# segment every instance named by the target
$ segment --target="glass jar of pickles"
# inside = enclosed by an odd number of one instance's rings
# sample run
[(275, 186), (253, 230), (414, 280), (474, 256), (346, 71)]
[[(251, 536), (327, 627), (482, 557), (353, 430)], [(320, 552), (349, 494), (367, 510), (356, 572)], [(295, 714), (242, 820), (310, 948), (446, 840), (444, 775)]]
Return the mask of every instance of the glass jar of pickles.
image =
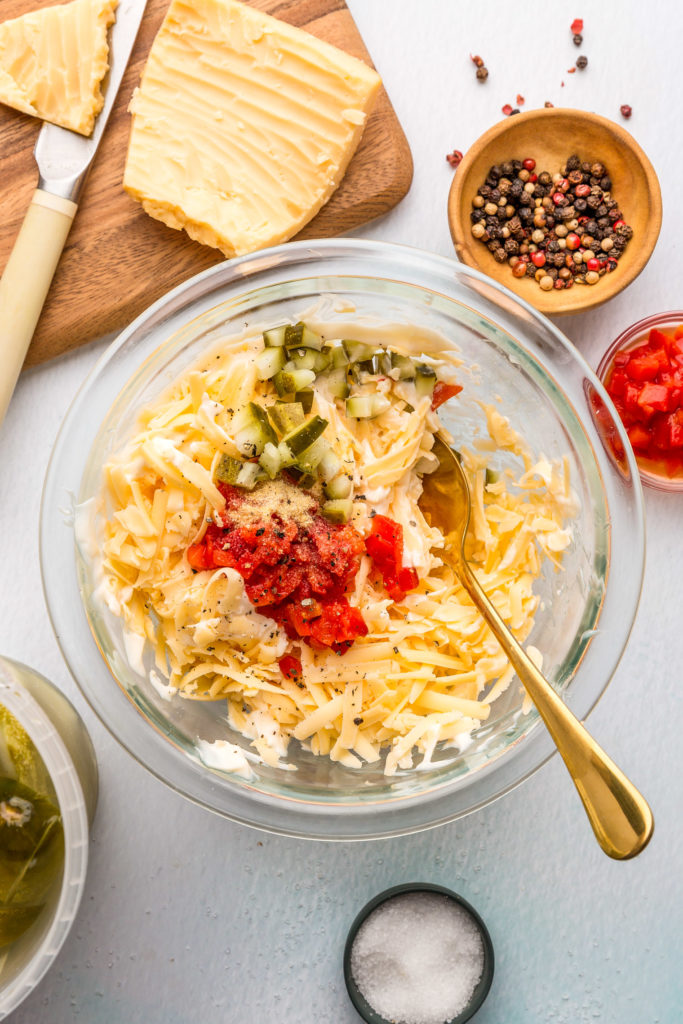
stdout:
[(56, 956), (75, 917), (85, 881), (88, 847), (88, 831), (97, 801), (97, 767), (91, 741), (79, 716), (64, 695), (38, 673), (16, 662), (0, 657), (0, 1018), (13, 1011), (38, 982)]

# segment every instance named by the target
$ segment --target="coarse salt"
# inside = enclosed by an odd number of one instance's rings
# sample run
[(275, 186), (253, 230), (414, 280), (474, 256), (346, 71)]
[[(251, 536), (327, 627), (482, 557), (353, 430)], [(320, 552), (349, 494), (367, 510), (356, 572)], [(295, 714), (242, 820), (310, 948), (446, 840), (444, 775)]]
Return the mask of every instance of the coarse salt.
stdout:
[(359, 928), (351, 949), (351, 972), (357, 987), (370, 1006), (385, 1019), (400, 1024), (443, 1024), (460, 1014), (468, 1004), (483, 973), (484, 947), (479, 927), (467, 911), (446, 895), (433, 892), (411, 892), (391, 897), (371, 913)]

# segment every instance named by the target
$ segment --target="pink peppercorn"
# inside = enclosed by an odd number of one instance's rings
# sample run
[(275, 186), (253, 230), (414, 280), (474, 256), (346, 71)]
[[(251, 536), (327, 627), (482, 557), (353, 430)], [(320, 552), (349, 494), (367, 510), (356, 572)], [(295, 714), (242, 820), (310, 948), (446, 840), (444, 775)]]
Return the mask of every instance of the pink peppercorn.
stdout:
[(546, 254), (542, 251), (536, 251), (531, 254), (531, 260), (534, 265), (539, 268), (543, 267), (546, 262)]
[(522, 165), (524, 169), (530, 171), (530, 172), (534, 170), (536, 165), (536, 161), (532, 158), (528, 158), (523, 161)]
[(571, 232), (566, 237), (566, 248), (572, 251), (578, 249), (580, 245), (580, 238), (578, 234)]

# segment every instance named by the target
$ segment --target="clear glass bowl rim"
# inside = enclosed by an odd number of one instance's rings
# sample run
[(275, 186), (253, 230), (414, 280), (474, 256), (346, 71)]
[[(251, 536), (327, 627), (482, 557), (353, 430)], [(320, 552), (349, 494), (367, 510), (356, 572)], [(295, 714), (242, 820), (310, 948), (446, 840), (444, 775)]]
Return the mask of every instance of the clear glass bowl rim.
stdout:
[[(45, 480), (41, 510), (40, 543), (41, 572), (48, 613), (65, 661), (91, 707), (116, 739), (137, 760), (163, 782), (190, 799), (226, 817), (271, 832), (318, 839), (342, 840), (386, 837), (433, 827), (467, 814), (508, 792), (540, 767), (556, 750), (544, 728), (535, 728), (501, 758), (479, 770), (467, 789), (467, 800), (454, 784), (420, 794), (368, 805), (354, 803), (338, 806), (276, 797), (253, 790), (226, 790), (211, 772), (201, 770), (154, 731), (118, 686), (111, 686), (106, 698), (114, 702), (113, 691), (120, 694), (126, 705), (103, 711), (94, 678), (110, 682), (111, 676), (90, 633), (75, 580), (73, 538), (55, 553), (56, 534), (65, 542), (64, 501), (66, 492), (78, 493), (79, 476), (70, 461), (69, 432), (78, 429), (78, 416), (119, 351), (136, 340), (150, 324), (157, 326), (173, 314), (212, 295), (214, 306), (227, 286), (255, 289), (260, 273), (275, 273), (278, 283), (301, 277), (347, 276), (397, 280), (435, 291), (449, 281), (462, 282), (501, 311), (502, 300), (511, 316), (534, 321), (604, 401), (622, 438), (626, 437), (609, 398), (587, 363), (555, 325), (518, 297), (482, 273), (453, 260), (407, 246), (354, 239), (294, 242), (217, 265), (191, 278), (153, 304), (119, 335), (102, 355), (75, 396), (56, 439)], [(625, 443), (626, 472), (619, 474), (605, 453), (593, 424), (585, 414), (580, 416), (600, 463), (598, 471), (611, 482), (626, 475), (632, 501), (616, 508), (619, 534), (624, 534), (628, 525), (631, 558), (626, 607), (611, 615), (620, 632), (616, 648), (599, 647), (604, 664), (599, 681), (585, 679), (580, 687), (573, 682), (564, 697), (578, 718), (585, 719), (603, 693), (621, 658), (636, 614), (644, 565), (644, 522), (642, 492), (630, 447)], [(78, 609), (65, 614), (64, 588), (78, 596)], [(349, 261), (345, 271), (326, 269), (325, 262)], [(149, 353), (137, 354), (135, 370)], [(197, 316), (187, 311), (185, 323)], [(434, 278), (431, 286), (419, 276)], [(359, 266), (359, 259), (374, 263)], [(620, 600), (612, 594), (612, 606)], [(303, 266), (305, 273), (293, 276)]]

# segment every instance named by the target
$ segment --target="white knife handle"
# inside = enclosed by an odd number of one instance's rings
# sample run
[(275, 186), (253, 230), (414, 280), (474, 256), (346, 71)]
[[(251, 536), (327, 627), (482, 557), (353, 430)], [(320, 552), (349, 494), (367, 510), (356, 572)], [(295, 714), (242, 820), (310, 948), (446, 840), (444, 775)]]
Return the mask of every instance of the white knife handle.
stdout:
[(75, 203), (37, 188), (0, 281), (0, 424), (3, 419), (37, 324), (77, 208)]

